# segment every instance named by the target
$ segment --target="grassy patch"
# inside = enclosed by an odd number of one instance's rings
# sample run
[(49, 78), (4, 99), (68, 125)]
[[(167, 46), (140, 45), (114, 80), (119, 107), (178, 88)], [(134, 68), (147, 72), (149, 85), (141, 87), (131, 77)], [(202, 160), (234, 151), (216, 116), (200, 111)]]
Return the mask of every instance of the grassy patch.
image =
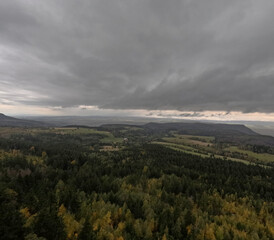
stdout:
[(193, 145), (205, 147), (208, 147), (213, 145), (212, 142), (213, 142), (215, 138), (213, 137), (203, 136), (185, 135), (174, 134), (174, 137), (164, 137), (163, 140), (167, 142), (179, 144), (188, 145)]
[[(165, 146), (171, 149), (184, 152), (190, 154), (199, 156), (204, 157), (210, 157), (210, 155), (208, 154), (202, 153), (195, 149), (196, 148), (187, 147), (189, 146), (180, 145), (172, 143), (162, 142), (151, 142), (155, 144), (160, 144)], [(236, 158), (226, 157), (225, 157), (221, 155), (214, 154), (215, 159), (216, 158), (219, 158), (224, 160), (228, 160), (236, 162), (240, 162), (245, 164), (248, 165), (256, 165), (256, 164), (246, 160)], [(258, 164), (260, 165), (258, 166), (265, 167), (267, 167), (266, 166)]]
[(264, 163), (273, 163), (274, 161), (274, 155), (266, 153), (255, 153), (251, 151), (247, 150), (245, 150), (241, 149), (236, 146), (231, 146), (225, 149), (231, 152), (237, 152), (248, 155), (251, 159), (258, 160)]
[[(241, 150), (236, 147), (232, 147), (223, 150), (233, 152), (239, 152), (245, 154), (249, 154), (249, 159), (243, 159), (236, 157), (226, 156), (218, 154), (218, 150), (213, 143), (215, 139), (214, 137), (206, 136), (182, 135), (177, 134), (173, 132), (173, 137), (163, 137), (161, 141), (156, 141), (151, 143), (159, 144), (163, 145), (174, 150), (183, 151), (183, 152), (204, 157), (208, 157), (212, 154), (217, 158), (239, 162), (249, 165), (250, 164), (254, 165), (258, 163), (268, 163), (274, 161), (274, 155), (266, 154), (257, 154), (250, 151)], [(259, 166), (264, 166), (263, 164)], [(258, 159), (259, 161), (255, 161)]]
[(183, 151), (183, 152), (195, 155), (198, 155), (204, 157), (209, 157), (209, 155), (208, 154), (199, 152), (197, 149), (187, 146), (174, 143), (165, 142), (161, 142), (155, 141), (156, 142), (151, 142), (155, 144), (160, 144), (175, 150)]

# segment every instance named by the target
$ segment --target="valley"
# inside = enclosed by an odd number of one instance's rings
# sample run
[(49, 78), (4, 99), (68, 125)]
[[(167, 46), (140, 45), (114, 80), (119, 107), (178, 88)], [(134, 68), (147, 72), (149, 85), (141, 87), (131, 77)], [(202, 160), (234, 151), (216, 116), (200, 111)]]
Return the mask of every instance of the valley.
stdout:
[[(272, 139), (253, 132), (244, 126), (208, 125), (151, 123), (142, 125), (107, 124), (96, 127), (91, 127), (72, 125), (60, 127), (0, 127), (0, 233), (8, 239), (149, 239), (274, 239), (274, 159)], [(253, 143), (268, 141), (268, 145), (253, 145)], [(239, 144), (238, 138), (245, 139), (245, 144)]]

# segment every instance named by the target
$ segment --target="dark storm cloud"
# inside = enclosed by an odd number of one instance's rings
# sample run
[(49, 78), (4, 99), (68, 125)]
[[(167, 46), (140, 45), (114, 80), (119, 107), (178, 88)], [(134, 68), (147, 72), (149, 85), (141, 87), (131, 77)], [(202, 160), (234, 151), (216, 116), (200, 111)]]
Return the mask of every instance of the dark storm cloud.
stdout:
[(200, 1), (180, 0), (123, 0), (49, 1), (1, 0), (0, 5), (0, 100), (4, 103), (21, 103), (35, 105), (68, 107), (82, 105), (96, 105), (102, 108), (133, 109), (173, 109), (191, 111), (214, 110), (254, 112), (274, 112), (274, 28), (273, 1), (237, 0), (229, 1), (219, 0)]

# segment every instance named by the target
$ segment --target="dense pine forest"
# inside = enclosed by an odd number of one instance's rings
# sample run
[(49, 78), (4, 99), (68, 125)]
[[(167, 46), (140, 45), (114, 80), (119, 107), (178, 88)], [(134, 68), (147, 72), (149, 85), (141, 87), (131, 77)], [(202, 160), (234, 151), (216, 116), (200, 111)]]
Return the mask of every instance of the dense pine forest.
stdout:
[(252, 145), (241, 146), (218, 142), (212, 137), (198, 136), (187, 136), (172, 132), (157, 134), (136, 127), (102, 128), (95, 129), (74, 127), (67, 128), (0, 128), (0, 239), (52, 240), (57, 239), (111, 239), (116, 240), (133, 239), (194, 239), (216, 240), (245, 239), (274, 239), (274, 172), (272, 158), (272, 148)]

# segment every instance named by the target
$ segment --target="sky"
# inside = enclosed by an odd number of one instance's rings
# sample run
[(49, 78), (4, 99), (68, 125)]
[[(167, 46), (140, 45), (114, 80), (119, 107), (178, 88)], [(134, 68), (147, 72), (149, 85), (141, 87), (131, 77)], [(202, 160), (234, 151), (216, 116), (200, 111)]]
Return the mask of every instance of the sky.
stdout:
[(274, 121), (274, 1), (270, 0), (195, 0), (69, 0), (0, 0), (0, 112), (12, 115), (117, 115), (167, 117), (197, 119), (201, 118), (212, 119), (257, 120)]

